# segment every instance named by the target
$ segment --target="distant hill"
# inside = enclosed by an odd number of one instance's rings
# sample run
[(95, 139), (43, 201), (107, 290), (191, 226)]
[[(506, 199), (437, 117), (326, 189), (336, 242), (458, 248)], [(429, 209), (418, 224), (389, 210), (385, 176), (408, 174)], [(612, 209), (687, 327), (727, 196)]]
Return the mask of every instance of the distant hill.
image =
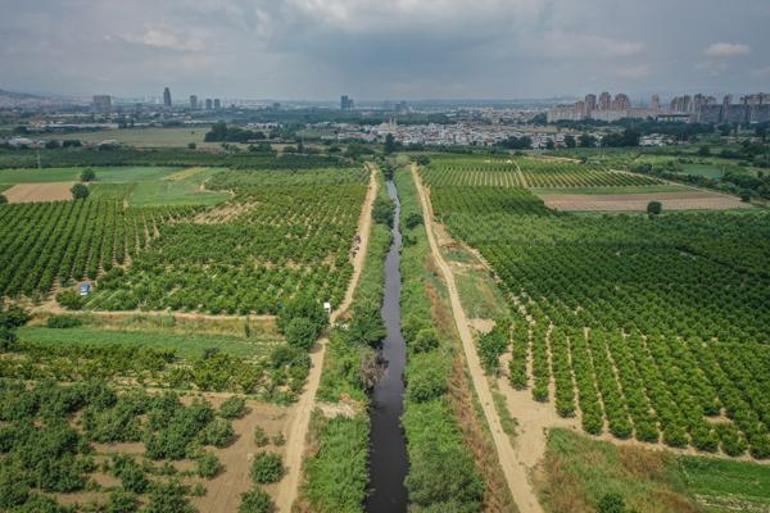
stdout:
[(44, 97), (26, 93), (22, 93), (4, 90), (5, 89), (0, 89), (0, 96), (5, 97), (10, 99), (21, 100), (39, 100), (44, 99)]
[(72, 100), (64, 97), (47, 96), (11, 91), (0, 89), (0, 108), (44, 108), (55, 107), (70, 104)]

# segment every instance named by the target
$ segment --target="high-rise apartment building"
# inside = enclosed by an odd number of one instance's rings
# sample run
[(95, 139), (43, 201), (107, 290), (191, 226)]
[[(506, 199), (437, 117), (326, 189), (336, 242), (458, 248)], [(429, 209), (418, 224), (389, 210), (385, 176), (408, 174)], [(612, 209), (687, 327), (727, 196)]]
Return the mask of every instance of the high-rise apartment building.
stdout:
[(212, 99), (208, 98), (205, 101), (205, 109), (208, 110), (212, 110), (213, 106), (213, 102)]
[(341, 110), (352, 110), (354, 107), (354, 100), (347, 95), (342, 95), (340, 99), (340, 106)]
[(198, 108), (198, 99), (197, 95), (190, 95), (189, 99), (190, 107), (191, 110), (197, 110)]
[(587, 94), (584, 99), (585, 105), (586, 115), (590, 117), (591, 113), (596, 110), (597, 106), (597, 96), (594, 94)]
[(110, 95), (94, 95), (92, 103), (94, 109), (98, 112), (106, 113), (111, 111), (112, 103)]
[(610, 110), (612, 101), (611, 96), (609, 92), (602, 92), (599, 97), (598, 105), (600, 110)]
[(621, 93), (617, 94), (612, 102), (612, 106), (611, 109), (615, 111), (621, 111), (630, 110), (631, 106), (630, 98), (626, 94)]
[(163, 105), (169, 109), (172, 105), (172, 100), (171, 93), (169, 87), (165, 87), (163, 93)]
[(575, 111), (577, 115), (581, 118), (585, 118), (587, 115), (587, 106), (585, 101), (577, 101), (575, 104)]

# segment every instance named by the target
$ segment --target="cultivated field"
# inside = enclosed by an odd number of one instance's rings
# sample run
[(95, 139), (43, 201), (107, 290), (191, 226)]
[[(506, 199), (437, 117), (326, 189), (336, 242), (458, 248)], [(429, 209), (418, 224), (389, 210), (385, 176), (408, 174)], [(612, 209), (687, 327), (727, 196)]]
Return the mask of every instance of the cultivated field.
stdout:
[(770, 325), (770, 289), (762, 264), (770, 255), (770, 219), (764, 211), (696, 213), (672, 213), (652, 220), (644, 216), (575, 216), (552, 213), (540, 199), (519, 188), (437, 185), (433, 175), (445, 176), (440, 164), (432, 164), (422, 172), (430, 185), (435, 211), (454, 237), (477, 249), (499, 278), (511, 311), (509, 322), (499, 323), (490, 341), (507, 341), (488, 347), (490, 371), (499, 369), (493, 355), (510, 354), (506, 372), (514, 389), (530, 390), (533, 400), (552, 403), (561, 418), (576, 417), (589, 434), (611, 433), (615, 437), (736, 456), (747, 454), (759, 459), (770, 458), (770, 388), (766, 377), (770, 371), (770, 356), (766, 346)]
[(586, 166), (569, 160), (520, 157), (505, 159), (487, 159), (468, 157), (446, 157), (440, 156), (435, 158), (431, 174), (425, 178), (433, 185), (514, 187), (548, 189), (567, 189), (593, 187), (603, 187), (610, 188), (619, 187), (660, 186), (662, 182), (654, 178), (614, 171), (595, 166)]
[[(217, 168), (128, 167), (124, 168), (94, 168), (96, 180), (89, 185), (92, 194), (86, 201), (9, 205), (1, 210), (0, 244), (9, 249), (1, 254), (4, 264), (0, 273), (0, 295), (44, 298), (83, 279), (100, 279), (97, 294), (90, 298), (89, 307), (104, 310), (164, 309), (226, 313), (276, 313), (278, 304), (293, 296), (301, 285), (304, 292), (339, 303), (350, 275), (349, 254), (367, 182), (367, 172), (361, 169), (322, 169), (299, 171), (227, 171)], [(78, 176), (82, 168), (0, 169), (4, 181), (29, 179), (42, 188), (52, 187), (46, 179)]]
[(549, 159), (522, 158), (516, 161), (524, 178), (525, 187), (540, 188), (563, 189), (586, 187), (610, 187), (651, 186), (658, 185), (662, 182), (655, 178), (620, 172), (593, 165), (587, 165), (572, 161)]
[(108, 273), (101, 282), (102, 291), (88, 303), (91, 308), (107, 310), (161, 309), (206, 311), (210, 313), (269, 314), (277, 312), (279, 304), (291, 298), (298, 292), (340, 304), (352, 270), (349, 255), (366, 189), (367, 174), (363, 169), (319, 170), (296, 173), (257, 171), (235, 171), (217, 174), (207, 182), (207, 189), (218, 191), (235, 191), (234, 199), (209, 209), (189, 211), (190, 215), (165, 225), (158, 230), (159, 237), (147, 250), (136, 256), (130, 269)]
[(157, 207), (145, 209), (126, 209), (121, 202), (88, 199), (84, 201), (10, 204), (0, 209), (0, 245), (3, 249), (0, 259), (0, 296), (22, 296), (44, 298), (52, 292), (55, 286), (65, 286), (86, 278), (95, 279), (103, 273), (125, 265), (154, 238), (158, 236), (160, 226), (193, 213), (193, 208), (175, 208)]
[(74, 182), (48, 182), (44, 183), (25, 183), (17, 184), (11, 187), (3, 193), (9, 203), (28, 203), (43, 202), (66, 201), (72, 199), (71, 188)]
[[(218, 147), (220, 143), (204, 143), (204, 136), (209, 130), (209, 126), (203, 126), (199, 128), (138, 128), (103, 130), (90, 132), (79, 132), (68, 137), (75, 138), (88, 143), (95, 144), (109, 140), (114, 140), (122, 144), (141, 148), (160, 147), (182, 147), (194, 142), (199, 148), (212, 147)], [(60, 139), (60, 136), (53, 136), (52, 139)]]
[[(95, 507), (112, 510), (120, 503), (122, 511), (136, 511), (141, 504), (149, 510), (225, 512), (236, 511), (245, 493), (261, 483), (260, 493), (274, 494), (283, 473), (280, 463), (292, 414), (290, 408), (256, 402), (232, 395), (214, 394), (188, 395), (156, 391), (147, 392), (139, 388), (121, 390), (96, 382), (72, 385), (59, 385), (49, 382), (30, 387), (4, 380), (0, 385), (0, 399), (3, 403), (4, 458), (1, 462), (3, 485), (8, 490), (7, 471), (14, 469), (14, 489), (19, 495), (4, 499), (6, 505), (25, 504), (29, 511), (58, 511), (56, 504), (72, 506), (75, 511), (93, 511)], [(269, 458), (272, 465), (263, 464)]]
[[(95, 511), (220, 512), (273, 510), (275, 501), (287, 512), (297, 489), (309, 416), (323, 361), (316, 341), (329, 321), (320, 301), (341, 305), (363, 254), (356, 256), (358, 230), (366, 226), (371, 212), (361, 213), (371, 174), (367, 169), (322, 167), (295, 157), (268, 161), (266, 169), (233, 170), (207, 167), (96, 167), (88, 199), (0, 205), (0, 455), (0, 510), (23, 511)], [(4, 183), (44, 189), (61, 180), (78, 180), (82, 167), (0, 170)], [(85, 279), (95, 287), (89, 296), (79, 296), (76, 286)]]

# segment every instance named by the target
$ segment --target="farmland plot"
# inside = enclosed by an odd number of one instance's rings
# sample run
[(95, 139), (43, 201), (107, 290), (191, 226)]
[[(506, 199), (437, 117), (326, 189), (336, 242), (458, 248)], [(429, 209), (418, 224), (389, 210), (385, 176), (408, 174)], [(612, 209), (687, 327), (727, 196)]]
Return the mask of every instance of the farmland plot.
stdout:
[(276, 313), (280, 304), (300, 292), (311, 297), (340, 303), (351, 274), (350, 253), (368, 180), (364, 171), (335, 169), (297, 172), (244, 171), (219, 173), (206, 185), (213, 190), (230, 190), (236, 193), (232, 201), (162, 227), (158, 238), (133, 260), (133, 265), (126, 271), (118, 269), (106, 274), (99, 284), (102, 290), (90, 303), (91, 308), (108, 310), (159, 309), (206, 311), (213, 313)]
[(746, 209), (753, 208), (751, 204), (741, 201), (736, 197), (705, 191), (686, 190), (682, 192), (667, 192), (628, 194), (615, 195), (611, 194), (556, 194), (548, 193), (539, 195), (548, 207), (558, 210), (569, 211), (596, 211), (645, 212), (650, 201), (660, 201), (664, 211), (681, 210), (713, 210)]
[[(431, 195), (437, 217), (445, 223), (453, 236), (478, 249), (500, 279), (510, 305), (512, 322), (502, 325), (512, 355), (508, 371), (514, 388), (531, 390), (534, 400), (552, 402), (561, 417), (577, 416), (585, 431), (596, 435), (607, 430), (616, 437), (739, 456), (747, 453), (756, 458), (770, 458), (770, 380), (770, 354), (767, 343), (770, 324), (770, 279), (764, 263), (770, 256), (770, 217), (765, 212), (668, 214), (652, 220), (644, 216), (580, 216), (552, 213), (538, 198), (521, 189), (498, 187), (465, 187), (432, 184)], [(432, 167), (425, 171), (426, 180), (431, 184)]]
[[(0, 487), (5, 491), (0, 506), (15, 511), (134, 511), (225, 512), (275, 508), (299, 471), (305, 438), (297, 408), (292, 406), (307, 385), (310, 368), (322, 369), (316, 338), (327, 322), (319, 300), (331, 300), (336, 308), (343, 298), (364, 244), (355, 238), (367, 190), (371, 173), (363, 169), (288, 167), (281, 161), (269, 170), (237, 171), (214, 169), (133, 169), (130, 181), (122, 181), (115, 170), (105, 170), (86, 200), (4, 205), (0, 207), (0, 294), (12, 300), (0, 305), (0, 436), (4, 441), (0, 457)], [(55, 291), (85, 277), (93, 280), (96, 291), (84, 299), (87, 312), (61, 314), (60, 307), (79, 308), (78, 301), (60, 300), (59, 307), (45, 301)], [(286, 331), (300, 310), (315, 332), (292, 338)], [(29, 317), (13, 300), (28, 306), (28, 297), (38, 301)], [(366, 459), (360, 458), (359, 473), (366, 475)], [(158, 312), (163, 308), (191, 312)], [(277, 318), (252, 313), (278, 313)]]
[(72, 182), (50, 182), (46, 183), (25, 183), (17, 184), (8, 189), (4, 193), (9, 203), (28, 203), (35, 202), (66, 201), (72, 199), (72, 194), (70, 190), (73, 184)]
[(103, 272), (122, 265), (156, 237), (160, 226), (194, 212), (191, 207), (171, 208), (124, 209), (118, 201), (80, 201), (32, 203), (5, 205), (0, 211), (0, 296), (47, 295), (57, 281), (63, 285), (85, 278), (95, 279)]
[(431, 184), (436, 185), (481, 186), (515, 187), (525, 185), (518, 167), (513, 160), (487, 160), (468, 158), (455, 158), (447, 159), (435, 158), (441, 164), (432, 167), (429, 179)]
[(434, 163), (426, 170), (425, 179), (428, 184), (434, 186), (475, 186), (518, 187), (540, 189), (576, 189), (592, 187), (620, 188), (654, 186), (663, 183), (656, 178), (605, 169), (601, 167), (564, 160), (523, 157), (496, 160), (476, 158), (434, 157)]
[[(350, 254), (367, 182), (367, 173), (362, 169), (329, 169), (234, 171), (198, 169), (180, 171), (174, 168), (129, 168), (121, 170), (101, 169), (96, 174), (104, 179), (93, 185), (94, 195), (85, 201), (8, 205), (0, 209), (0, 245), (3, 264), (0, 268), (0, 296), (46, 298), (57, 286), (66, 286), (83, 279), (98, 280), (97, 294), (91, 298), (88, 307), (105, 310), (164, 309), (229, 313), (273, 313), (298, 291), (336, 303), (340, 302), (351, 273)], [(197, 181), (206, 179), (206, 190), (201, 192)]]
[[(139, 511), (139, 505), (145, 505), (147, 511), (205, 512), (229, 512), (238, 510), (243, 494), (251, 489), (263, 490), (267, 504), (284, 473), (281, 460), (289, 410), (284, 407), (261, 404), (241, 397), (210, 394), (194, 397), (169, 392), (150, 393), (138, 388), (119, 390), (98, 382), (61, 385), (49, 382), (29, 387), (14, 381), (0, 381), (4, 445), (0, 468), (0, 481), (5, 491), (2, 504), (14, 511)], [(261, 471), (269, 466), (253, 464), (253, 460), (270, 458), (270, 472)]]
[(564, 189), (586, 187), (617, 187), (655, 185), (662, 182), (655, 178), (614, 171), (570, 161), (547, 159), (522, 158), (516, 161), (520, 168), (526, 184), (533, 188), (551, 188)]

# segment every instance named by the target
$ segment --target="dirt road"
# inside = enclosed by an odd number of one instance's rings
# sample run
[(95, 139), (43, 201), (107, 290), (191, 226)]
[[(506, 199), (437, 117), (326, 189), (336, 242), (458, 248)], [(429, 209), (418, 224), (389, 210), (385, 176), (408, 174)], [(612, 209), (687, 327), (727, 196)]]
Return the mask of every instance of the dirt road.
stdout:
[(412, 171), (422, 206), (424, 220), (433, 257), (442, 274), (447, 285), (453, 314), (467, 360), (472, 381), (491, 431), (501, 466), (513, 498), (521, 513), (544, 513), (529, 480), (528, 469), (517, 456), (508, 436), (503, 430), (498, 412), (495, 408), (491, 391), (475, 348), (469, 322), (462, 307), (453, 273), (449, 265), (441, 254), (434, 232), (433, 219), (433, 209), (416, 167), (413, 165)]
[[(324, 336), (311, 354), (311, 367), (305, 388), (296, 405), (296, 415), (289, 429), (284, 464), (287, 469), (287, 474), (281, 481), (276, 496), (277, 511), (281, 513), (289, 513), (297, 496), (301, 476), (302, 462), (311, 415), (315, 407), (315, 397), (320, 384), (326, 347), (328, 340)], [(365, 262), (372, 222), (372, 209), (377, 192), (376, 167), (367, 164), (370, 174), (370, 180), (367, 193), (358, 223), (361, 240), (353, 261), (353, 274), (342, 302), (330, 316), (330, 323), (333, 325), (337, 318), (350, 307)]]

